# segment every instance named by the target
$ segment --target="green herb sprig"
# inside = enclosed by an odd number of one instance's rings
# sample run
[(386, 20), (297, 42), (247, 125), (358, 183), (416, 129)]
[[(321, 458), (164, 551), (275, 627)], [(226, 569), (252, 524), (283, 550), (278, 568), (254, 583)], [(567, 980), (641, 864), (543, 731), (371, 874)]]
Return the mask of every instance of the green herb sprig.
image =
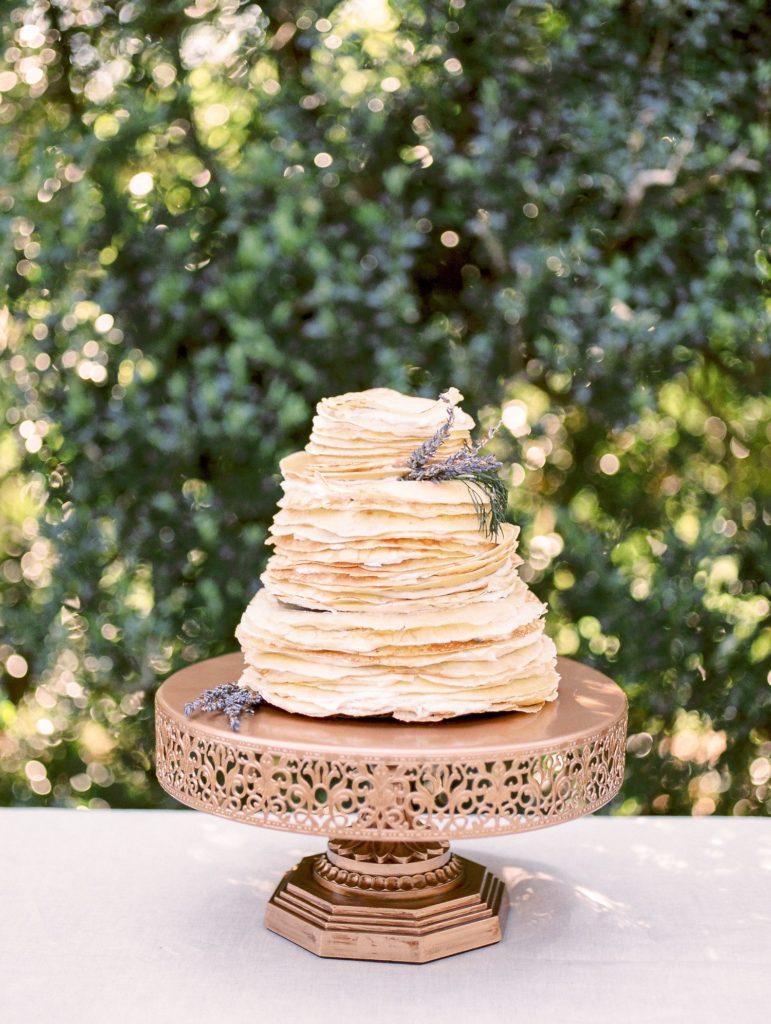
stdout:
[(508, 501), (507, 487), (497, 473), (503, 464), (492, 455), (481, 455), (480, 450), (495, 436), (500, 424), (491, 429), (483, 440), (472, 445), (465, 444), (461, 449), (442, 460), (437, 460), (436, 455), (449, 436), (455, 417), (455, 407), (449, 404), (446, 420), (434, 435), (413, 451), (408, 460), (409, 472), (401, 479), (434, 481), (459, 480), (466, 484), (478, 519), (480, 529), (486, 537), (496, 539), (506, 516)]

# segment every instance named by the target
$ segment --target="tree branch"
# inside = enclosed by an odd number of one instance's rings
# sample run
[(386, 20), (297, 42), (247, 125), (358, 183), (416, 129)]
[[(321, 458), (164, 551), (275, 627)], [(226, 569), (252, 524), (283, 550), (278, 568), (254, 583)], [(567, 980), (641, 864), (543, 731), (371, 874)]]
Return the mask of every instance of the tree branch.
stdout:
[(620, 221), (624, 224), (629, 224), (637, 209), (642, 202), (648, 189), (655, 186), (670, 187), (675, 183), (686, 158), (693, 148), (694, 142), (693, 136), (686, 136), (676, 147), (666, 167), (662, 168), (643, 169), (636, 174), (628, 186), (620, 216)]

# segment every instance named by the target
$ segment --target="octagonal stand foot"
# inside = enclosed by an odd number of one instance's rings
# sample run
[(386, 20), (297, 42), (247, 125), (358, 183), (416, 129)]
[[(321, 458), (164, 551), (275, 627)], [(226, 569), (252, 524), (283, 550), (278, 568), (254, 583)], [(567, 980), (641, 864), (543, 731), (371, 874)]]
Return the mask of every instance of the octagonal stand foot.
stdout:
[(321, 957), (423, 963), (500, 941), (507, 907), (503, 883), (482, 865), (451, 854), (447, 843), (393, 843), (332, 840), (326, 854), (307, 857), (285, 875), (270, 900), (265, 917), (266, 927)]

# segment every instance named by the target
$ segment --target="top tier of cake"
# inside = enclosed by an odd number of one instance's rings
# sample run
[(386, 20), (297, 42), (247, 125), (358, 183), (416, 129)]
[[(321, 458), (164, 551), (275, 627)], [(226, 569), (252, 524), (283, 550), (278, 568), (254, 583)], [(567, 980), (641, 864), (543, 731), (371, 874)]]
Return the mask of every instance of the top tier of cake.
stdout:
[(438, 400), (407, 396), (390, 389), (380, 388), (323, 399), (318, 405), (309, 442), (305, 449), (306, 458), (299, 463), (329, 477), (344, 478), (349, 476), (385, 479), (403, 476), (410, 454), (446, 423), (449, 406), (455, 407), (454, 421), (442, 446), (442, 458), (456, 451), (468, 443), (474, 420), (459, 408), (455, 408), (462, 397), (456, 388), (450, 389)]

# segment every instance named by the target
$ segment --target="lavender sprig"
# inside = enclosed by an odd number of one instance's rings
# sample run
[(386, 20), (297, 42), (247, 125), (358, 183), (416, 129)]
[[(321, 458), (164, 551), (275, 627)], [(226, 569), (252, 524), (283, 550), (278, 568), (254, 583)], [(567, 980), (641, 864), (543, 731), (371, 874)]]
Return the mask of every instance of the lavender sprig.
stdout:
[[(412, 475), (428, 471), (428, 464), (436, 455), (439, 449), (448, 438), (455, 419), (455, 409), (453, 405), (448, 403), (448, 413), (446, 422), (436, 431), (434, 435), (412, 452), (409, 458), (410, 474), (404, 479), (425, 479), (429, 477)], [(440, 395), (441, 400), (447, 401), (444, 395)]]
[(253, 714), (264, 700), (256, 693), (246, 688), (241, 687), (235, 682), (221, 684), (211, 689), (204, 690), (197, 699), (184, 705), (184, 712), (187, 717), (197, 711), (224, 713), (228, 718), (230, 726), (233, 731), (240, 731), (240, 716), (246, 713)]
[[(484, 439), (472, 445), (467, 444), (443, 460), (436, 460), (435, 456), (449, 436), (455, 415), (454, 407), (450, 404), (447, 419), (434, 435), (413, 451), (408, 460), (409, 472), (401, 478), (407, 480), (429, 480), (437, 482), (454, 479), (466, 482), (478, 519), (480, 528), (486, 536), (495, 538), (504, 522), (508, 503), (508, 496), (505, 484), (496, 474), (503, 464), (492, 455), (480, 455), (480, 449), (489, 442), (498, 430), (500, 423), (491, 429)], [(479, 493), (480, 489), (489, 500), (489, 508)]]

